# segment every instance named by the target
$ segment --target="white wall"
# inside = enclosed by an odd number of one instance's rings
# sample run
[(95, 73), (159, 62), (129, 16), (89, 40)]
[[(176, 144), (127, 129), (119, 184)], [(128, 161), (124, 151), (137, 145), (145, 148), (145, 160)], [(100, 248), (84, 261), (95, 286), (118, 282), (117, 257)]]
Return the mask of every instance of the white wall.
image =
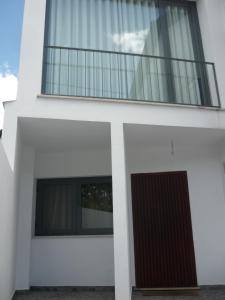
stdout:
[(23, 26), (21, 43), (20, 56), (19, 79), (17, 98), (17, 101), (31, 99), (39, 93), (41, 89), (41, 81), (43, 49), (44, 37), (45, 16), (46, 0), (33, 1), (31, 0), (25, 0)]
[(42, 238), (36, 238), (32, 239), (31, 264), (31, 286), (111, 286), (114, 284), (113, 261), (113, 242), (112, 237), (94, 237)]
[(0, 143), (0, 300), (11, 300), (15, 291), (15, 266), (16, 244), (16, 235), (17, 213), (17, 205), (18, 183), (19, 164), (20, 152), (20, 138), (18, 134), (17, 138), (16, 147), (15, 163), (14, 172), (13, 172), (5, 152), (1, 140)]
[(17, 224), (17, 240), (16, 267), (16, 289), (29, 289), (30, 275), (30, 258), (32, 229), (30, 225), (32, 224), (33, 198), (34, 172), (34, 167), (35, 153), (33, 148), (29, 147), (23, 146), (22, 150), (21, 159), (21, 163), (19, 181), (18, 206), (18, 216), (19, 216)]
[[(171, 148), (143, 147), (134, 148), (129, 146), (127, 150), (128, 180), (132, 173), (169, 171), (180, 170), (187, 170), (188, 174), (192, 219), (198, 279), (199, 285), (225, 284), (225, 217), (224, 180), (223, 166), (219, 152), (215, 149), (200, 147), (195, 147), (175, 149), (175, 155), (171, 156)], [(114, 285), (113, 258), (113, 239), (109, 236), (105, 237), (76, 237), (32, 238), (31, 245), (31, 263), (30, 284), (35, 286), (62, 285)], [(35, 178), (42, 178), (102, 175), (111, 175), (111, 169), (109, 152), (104, 151), (99, 153), (95, 152), (48, 154), (37, 154), (35, 168)], [(132, 257), (132, 284), (135, 285), (132, 226), (131, 197), (130, 198), (130, 228)], [(130, 197), (130, 187), (128, 187)]]
[[(36, 97), (41, 91), (42, 62), (44, 31), (45, 0), (34, 1), (25, 0), (25, 15), (22, 42), (18, 94), (18, 102), (6, 105), (5, 125), (3, 141), (11, 167), (14, 168), (16, 148), (17, 116), (110, 122), (121, 121), (126, 123), (209, 128), (225, 128), (225, 111), (208, 110), (208, 109), (149, 104), (122, 103), (118, 101), (112, 103), (108, 100), (97, 101), (92, 99), (75, 99)], [(214, 155), (197, 155), (188, 153), (175, 161), (163, 155), (163, 151), (151, 151), (152, 157), (149, 152), (139, 156), (138, 161), (130, 161), (130, 172), (145, 170), (149, 172), (157, 170), (167, 171), (171, 169), (188, 169), (192, 178), (190, 184), (194, 231), (199, 280), (201, 284), (205, 283), (224, 282), (224, 264), (218, 261), (224, 261), (224, 242), (220, 240), (217, 231), (223, 236), (222, 232), (224, 216), (224, 203), (222, 199), (220, 165)], [(224, 57), (224, 0), (197, 0), (204, 45), (207, 59), (216, 62), (217, 72), (223, 108), (225, 108)], [(102, 153), (101, 155), (94, 152), (86, 154), (85, 159), (81, 159), (82, 155), (67, 154), (57, 155), (39, 155), (36, 162), (35, 177), (46, 177), (106, 175), (111, 174), (110, 155)], [(60, 268), (60, 262), (56, 261), (59, 253), (53, 249), (53, 257), (48, 260), (40, 257), (35, 249), (45, 252), (52, 247), (53, 243), (50, 239), (32, 239), (31, 248), (31, 284), (38, 285), (45, 279), (46, 285), (56, 283), (61, 280), (59, 271), (54, 279), (44, 268), (52, 268), (53, 261), (57, 262), (55, 268)], [(108, 265), (97, 264), (99, 258), (97, 248), (93, 252), (96, 259), (95, 274), (87, 270), (85, 259), (80, 261), (88, 278), (96, 285), (96, 281), (101, 282), (113, 283), (113, 239), (100, 237), (104, 240), (104, 245), (107, 249)], [(67, 260), (67, 248), (76, 249), (78, 239), (64, 239), (53, 240), (65, 251), (63, 261), (65, 263), (74, 259), (74, 253), (70, 253)], [(79, 283), (76, 271), (80, 267), (74, 263), (70, 270), (70, 275), (74, 275), (74, 284)], [(79, 240), (79, 244), (101, 245), (100, 241), (96, 243), (87, 238)], [(78, 250), (76, 258), (80, 258)], [(100, 279), (96, 274), (102, 274)], [(130, 152), (129, 157), (135, 156)], [(67, 275), (63, 272), (63, 277)], [(103, 277), (103, 273), (108, 275)]]
[[(225, 128), (225, 112), (199, 108), (200, 109), (153, 104), (129, 103), (117, 101), (111, 102), (103, 99), (100, 101), (92, 99), (87, 100), (76, 98), (38, 97), (41, 92), (42, 64), (44, 34), (45, 16), (45, 0), (34, 1), (25, 0), (25, 15), (22, 39), (21, 58), (19, 77), (18, 98), (16, 111), (19, 116), (50, 118), (76, 120), (99, 121), (108, 122), (121, 120), (126, 123), (179, 126), (217, 128)], [(209, 59), (217, 62), (217, 68), (221, 68), (218, 74), (220, 78), (220, 83), (221, 97), (223, 101), (223, 107), (225, 107), (225, 87), (223, 82), (224, 74), (222, 71), (225, 69), (222, 62), (223, 56), (222, 54), (225, 47), (222, 43), (223, 38), (222, 33), (218, 34), (211, 32), (210, 27), (212, 22), (209, 23), (210, 26), (204, 26), (204, 21), (211, 15), (204, 9), (205, 3), (211, 10), (211, 6), (216, 7), (223, 0), (199, 0), (199, 13), (201, 20), (205, 43), (209, 40), (208, 44), (213, 45), (218, 45), (217, 50), (210, 55)], [(217, 15), (213, 14), (213, 19), (217, 24), (217, 28), (220, 27), (223, 17), (223, 10), (217, 9)], [(5, 116), (7, 120), (7, 111), (11, 112), (7, 107)], [(210, 40), (207, 38), (210, 34)]]
[[(14, 220), (11, 219), (14, 217), (13, 184), (13, 173), (10, 167), (1, 142), (0, 140), (0, 194), (1, 192), (0, 201), (0, 239), (1, 243), (0, 266), (0, 299), (3, 300), (7, 299), (8, 300), (12, 297), (14, 289), (13, 276), (13, 253), (14, 251), (13, 246), (14, 226)], [(11, 237), (9, 233), (13, 234)]]
[(4, 126), (2, 138), (2, 143), (4, 147), (10, 166), (14, 172), (15, 166), (16, 168), (17, 147), (17, 134), (19, 126), (18, 124), (17, 109), (16, 102), (6, 102), (5, 105)]
[[(175, 156), (171, 156), (171, 148), (143, 148), (133, 149), (129, 148), (128, 153), (128, 164), (130, 173), (155, 172), (174, 171), (187, 170), (188, 174), (189, 188), (191, 209), (195, 250), (198, 281), (199, 285), (204, 285), (225, 284), (225, 215), (224, 180), (223, 167), (217, 150), (210, 150), (204, 147), (198, 148), (194, 147), (187, 149), (175, 149)], [(135, 282), (134, 271), (134, 261), (133, 266), (132, 280)]]
[(61, 177), (74, 177), (78, 176), (83, 177), (87, 176), (104, 175), (111, 175), (111, 163), (110, 150), (108, 149), (104, 151), (98, 151), (90, 149), (89, 151), (65, 153), (53, 153), (41, 154), (37, 153), (36, 157), (35, 166), (35, 178), (54, 178)]
[[(33, 237), (31, 243), (31, 265), (30, 282), (31, 286), (110, 286), (114, 285), (114, 275), (113, 242), (112, 236), (97, 236), (95, 237), (85, 236), (83, 237), (71, 237), (37, 238)], [(35, 178), (70, 177), (82, 176), (111, 175), (111, 160), (109, 151), (101, 151), (99, 152), (90, 150), (89, 152), (52, 154), (37, 154), (35, 166)]]
[(197, 5), (199, 17), (201, 31), (202, 35), (203, 45), (206, 60), (215, 63), (216, 69), (221, 98), (222, 106), (225, 107), (225, 83), (224, 79), (225, 75), (225, 62), (224, 58), (225, 46), (225, 23), (224, 19), (225, 5), (225, 0), (197, 0)]

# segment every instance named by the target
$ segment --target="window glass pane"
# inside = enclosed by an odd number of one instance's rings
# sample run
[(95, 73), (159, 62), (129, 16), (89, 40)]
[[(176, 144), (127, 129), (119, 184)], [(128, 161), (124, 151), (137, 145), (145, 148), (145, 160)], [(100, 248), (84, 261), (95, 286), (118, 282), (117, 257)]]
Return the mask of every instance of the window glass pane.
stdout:
[[(207, 73), (204, 66), (191, 62), (180, 62), (176, 60), (168, 60), (168, 58), (176, 58), (190, 60), (204, 60), (201, 38), (197, 18), (196, 7), (190, 1), (132, 0), (48, 0), (47, 21), (47, 26), (45, 43), (46, 49), (44, 67), (43, 92), (48, 94), (74, 96), (95, 97), (138, 100), (200, 105), (208, 98), (210, 104), (210, 95), (208, 85)], [(130, 54), (157, 56), (159, 58), (151, 57), (134, 56)]]
[(87, 183), (81, 185), (81, 198), (82, 220), (82, 229), (109, 229), (113, 227), (113, 218), (112, 195), (112, 187), (111, 183)]
[[(46, 46), (66, 47), (113, 51), (165, 56), (169, 56), (168, 46), (171, 47), (172, 57), (176, 57), (190, 59), (194, 59), (194, 47), (198, 46), (193, 44), (192, 38), (191, 26), (189, 20), (192, 14), (193, 6), (187, 4), (188, 2), (182, 1), (178, 3), (168, 1), (148, 0), (54, 0), (48, 0), (48, 8), (47, 15), (48, 25), (46, 33)], [(165, 38), (168, 39), (168, 34), (167, 29), (169, 32), (169, 45), (165, 45)]]
[(44, 235), (67, 234), (71, 234), (73, 227), (73, 207), (74, 197), (73, 188), (71, 184), (45, 184), (42, 189), (41, 196), (38, 200), (40, 203), (36, 206), (40, 208), (38, 212), (39, 216), (36, 221), (36, 225), (41, 231)]
[(35, 233), (37, 236), (66, 235), (89, 234), (111, 234), (113, 231), (113, 218), (112, 195), (112, 185), (109, 177), (96, 178), (73, 178), (38, 180), (37, 187), (36, 215), (35, 226)]

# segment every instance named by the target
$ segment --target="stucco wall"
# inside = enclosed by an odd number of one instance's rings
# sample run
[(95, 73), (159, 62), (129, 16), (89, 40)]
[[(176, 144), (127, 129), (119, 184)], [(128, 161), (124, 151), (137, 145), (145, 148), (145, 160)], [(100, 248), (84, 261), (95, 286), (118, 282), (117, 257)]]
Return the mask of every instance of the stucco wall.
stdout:
[(15, 161), (14, 172), (12, 170), (7, 157), (1, 141), (0, 142), (0, 246), (0, 300), (11, 300), (15, 290), (15, 265), (16, 243), (17, 208), (18, 177), (19, 167), (20, 145), (20, 139), (18, 135), (16, 144), (17, 153), (15, 157)]
[[(30, 284), (34, 286), (72, 286), (107, 286), (114, 285), (114, 273), (113, 242), (112, 236), (95, 236), (97, 237), (84, 236), (84, 237), (32, 238), (31, 247), (31, 273)], [(70, 177), (82, 176), (107, 175), (111, 175), (111, 166), (110, 153), (107, 151), (89, 151), (91, 152), (70, 153), (37, 155), (35, 166), (35, 178)]]
[(222, 107), (225, 107), (225, 80), (224, 82), (225, 70), (224, 50), (225, 48), (225, 24), (224, 20), (225, 4), (225, 0), (197, 0), (197, 6), (201, 31), (204, 52), (206, 61), (209, 61), (215, 63), (217, 77), (222, 105)]
[[(188, 148), (175, 149), (175, 153), (172, 157), (170, 147), (158, 148), (133, 149), (129, 151), (128, 158), (129, 173), (155, 172), (174, 171), (187, 170), (188, 176), (193, 231), (198, 281), (199, 285), (204, 285), (225, 284), (225, 221), (224, 178), (223, 165), (216, 149), (211, 150), (204, 147), (198, 148), (193, 146)], [(134, 283), (134, 272), (132, 272), (133, 276)]]
[[(121, 121), (126, 123), (209, 128), (225, 128), (225, 112), (207, 109), (158, 105), (112, 102), (107, 100), (97, 101), (93, 100), (37, 97), (41, 90), (42, 62), (44, 31), (45, 0), (36, 1), (26, 0), (25, 7), (25, 15), (22, 42), (18, 100), (13, 109), (7, 106), (5, 118), (5, 133), (3, 138), (10, 162), (14, 165), (14, 145), (12, 148), (12, 136), (15, 141), (17, 116), (78, 120), (113, 122)], [(225, 276), (224, 271), (225, 251), (222, 228), (225, 228), (223, 184), (224, 179), (216, 153), (206, 153), (203, 148), (199, 152), (182, 150), (180, 155), (174, 159), (168, 156), (167, 149), (130, 150), (128, 154), (129, 172), (146, 172), (178, 170), (188, 170), (195, 243), (199, 284), (224, 283)], [(26, 273), (22, 270), (25, 264), (19, 264), (17, 272), (22, 276), (23, 283), (18, 283), (18, 288), (25, 288), (30, 285), (59, 285), (59, 281), (64, 285), (105, 285), (113, 284), (113, 241), (111, 237), (90, 238), (44, 239), (33, 239), (29, 235), (29, 240), (21, 244), (20, 252), (27, 251), (31, 246), (30, 274), (29, 263), (26, 262)], [(93, 153), (79, 153), (52, 155), (38, 155), (35, 166), (35, 177), (41, 178), (45, 177), (107, 175), (111, 174), (110, 155), (105, 153)], [(222, 106), (225, 107), (224, 65), (223, 60), (224, 38), (224, 0), (199, 0), (197, 1), (206, 59), (216, 63)], [(104, 265), (99, 262), (102, 245), (105, 252)], [(90, 256), (95, 262), (92, 269), (88, 268)], [(25, 204), (27, 200), (30, 208), (32, 198), (26, 194)], [(81, 255), (80, 250), (83, 246), (87, 247), (85, 255)], [(48, 250), (52, 255), (45, 257)], [(32, 78), (29, 74), (32, 69)]]
[(16, 288), (21, 287), (24, 289), (29, 289), (30, 273), (30, 265), (31, 231), (32, 229), (30, 225), (32, 222), (32, 213), (33, 205), (32, 201), (33, 193), (33, 187), (34, 165), (35, 153), (33, 147), (28, 147), (23, 145), (22, 149), (21, 158), (21, 165), (19, 179), (19, 187), (20, 185), (18, 196), (18, 212), (17, 233), (16, 256)]
[[(14, 213), (13, 188), (13, 174), (4, 151), (1, 141), (0, 142), (0, 194), (1, 192), (0, 201), (0, 236), (1, 244), (0, 267), (0, 300), (9, 299), (13, 292), (14, 287), (13, 278), (13, 253), (14, 251), (13, 246), (14, 226), (14, 220), (11, 219), (14, 217)], [(1, 246), (4, 245), (4, 247)]]
[[(188, 149), (176, 149), (174, 157), (171, 153), (171, 148), (155, 148), (141, 147), (137, 149), (130, 147), (127, 152), (128, 164), (128, 180), (131, 173), (144, 172), (154, 172), (180, 170), (187, 170), (188, 174), (192, 219), (198, 279), (199, 285), (212, 284), (225, 284), (225, 237), (224, 233), (225, 223), (225, 205), (223, 184), (224, 178), (223, 165), (216, 149), (207, 150), (203, 147), (197, 148), (193, 147)], [(113, 285), (113, 237), (71, 237), (69, 238), (33, 238), (31, 244), (31, 285)], [(45, 154), (37, 155), (35, 167), (35, 178), (101, 175), (111, 175), (111, 170), (109, 153), (105, 152), (96, 153), (84, 152), (83, 153)], [(131, 258), (132, 284), (135, 285), (133, 250), (132, 221), (131, 200), (130, 202), (130, 221), (131, 247), (132, 253)], [(128, 186), (130, 200), (130, 186)]]
[[(225, 112), (213, 110), (171, 106), (152, 104), (119, 103), (121, 101), (115, 101), (111, 104), (109, 100), (102, 99), (101, 101), (80, 99), (71, 99), (52, 97), (54, 98), (37, 97), (41, 92), (42, 65), (44, 34), (45, 14), (45, 0), (36, 1), (26, 0), (25, 5), (24, 25), (22, 39), (21, 56), (21, 60), (19, 76), (18, 97), (16, 112), (20, 116), (37, 117), (63, 119), (77, 120), (100, 121), (107, 122), (120, 120), (127, 123), (161, 125), (200, 127), (225, 128)], [(221, 93), (222, 106), (225, 107), (225, 89), (223, 81), (224, 76), (223, 53), (224, 38), (223, 31), (218, 30), (221, 26), (224, 15), (221, 4), (223, 0), (198, 0), (198, 8), (203, 35), (204, 45), (207, 54), (206, 58), (217, 63), (219, 82), (219, 86)], [(218, 45), (213, 52), (206, 49), (212, 45)], [(214, 31), (210, 30), (210, 26), (215, 23), (217, 24)], [(9, 117), (7, 111), (5, 117), (6, 123)], [(213, 7), (213, 14), (209, 13), (212, 5)], [(205, 21), (210, 18), (209, 24)], [(30, 76), (30, 70), (32, 70), (32, 76)], [(9, 135), (14, 134), (9, 131)], [(206, 5), (209, 9), (205, 10)], [(32, 37), (35, 36), (35, 41)]]

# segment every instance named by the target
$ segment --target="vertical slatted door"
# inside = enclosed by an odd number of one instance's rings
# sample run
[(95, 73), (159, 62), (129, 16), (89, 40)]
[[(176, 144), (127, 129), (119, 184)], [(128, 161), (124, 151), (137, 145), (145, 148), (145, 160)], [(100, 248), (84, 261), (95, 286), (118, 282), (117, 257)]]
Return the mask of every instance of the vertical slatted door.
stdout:
[(136, 284), (137, 288), (188, 288), (197, 286), (197, 281), (193, 239), (187, 176), (187, 172), (169, 172), (167, 173), (137, 174), (132, 175), (133, 222), (134, 230), (135, 263), (136, 277)]

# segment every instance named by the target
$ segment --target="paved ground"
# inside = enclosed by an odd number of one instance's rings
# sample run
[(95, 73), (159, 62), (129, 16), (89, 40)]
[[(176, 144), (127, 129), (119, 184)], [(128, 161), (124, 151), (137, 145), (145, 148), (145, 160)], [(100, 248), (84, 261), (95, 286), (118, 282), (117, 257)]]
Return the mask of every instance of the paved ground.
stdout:
[[(113, 300), (114, 296), (113, 292), (107, 291), (102, 291), (96, 292), (90, 291), (69, 291), (34, 291), (19, 293), (12, 300), (88, 300), (86, 299), (93, 300)], [(225, 300), (225, 287), (216, 287), (212, 288), (203, 288), (200, 292), (198, 296), (156, 296), (143, 296), (138, 293), (134, 293), (133, 300), (145, 300), (149, 299), (154, 300)]]

